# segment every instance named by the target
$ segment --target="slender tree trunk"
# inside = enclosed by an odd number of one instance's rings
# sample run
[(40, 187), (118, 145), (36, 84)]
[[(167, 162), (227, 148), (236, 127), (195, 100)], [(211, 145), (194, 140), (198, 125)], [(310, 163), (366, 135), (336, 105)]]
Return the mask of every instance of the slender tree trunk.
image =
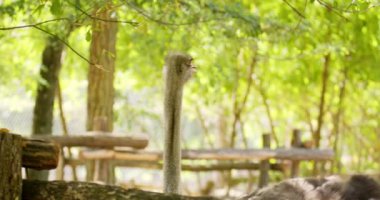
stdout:
[[(96, 126), (95, 121), (100, 118), (106, 121), (105, 126), (103, 131), (113, 131), (113, 115), (114, 93), (113, 80), (114, 82), (114, 70), (116, 51), (115, 51), (117, 28), (117, 23), (112, 23), (98, 20), (94, 20), (92, 24), (92, 37), (90, 49), (90, 59), (91, 63), (95, 63), (97, 65), (90, 65), (88, 76), (88, 88), (87, 111), (87, 130), (90, 131), (94, 130), (94, 126)], [(98, 18), (109, 20), (115, 20), (115, 11), (112, 7), (112, 3), (109, 2), (103, 7), (94, 10), (93, 15)]]
[[(343, 79), (340, 86), (339, 95), (338, 109), (334, 116), (333, 123), (334, 126), (333, 129), (334, 138), (333, 143), (333, 149), (335, 153), (335, 157), (334, 161), (335, 167), (336, 167), (338, 172), (340, 172), (341, 166), (340, 157), (340, 153), (341, 153), (338, 149), (339, 138), (341, 130), (340, 129), (341, 122), (341, 118), (343, 115), (343, 106), (346, 90), (346, 86), (348, 79), (348, 67), (343, 68)], [(333, 173), (334, 167), (334, 166), (331, 167)]]
[(322, 86), (320, 100), (319, 108), (319, 112), (317, 124), (317, 129), (315, 130), (314, 137), (314, 141), (317, 149), (318, 148), (320, 147), (321, 134), (321, 130), (324, 122), (325, 106), (325, 99), (327, 88), (329, 74), (330, 60), (330, 54), (327, 54), (324, 58), (324, 67), (322, 77)]
[[(65, 116), (63, 106), (62, 90), (60, 85), (60, 81), (58, 78), (57, 83), (57, 89), (56, 94), (58, 102), (59, 113), (61, 124), (63, 131), (63, 135), (65, 136), (69, 136), (69, 133)], [(61, 169), (57, 170), (57, 173), (55, 173), (60, 175), (55, 178), (57, 178), (61, 181), (64, 177), (64, 169), (65, 165), (64, 160), (65, 160), (64, 156), (63, 147), (61, 150), (61, 162), (63, 162), (61, 166)], [(75, 165), (71, 165), (73, 176), (73, 180), (75, 181), (77, 180), (77, 176), (76, 169)], [(73, 157), (70, 146), (69, 148), (68, 146), (68, 156), (69, 158), (73, 158)], [(58, 172), (58, 171), (62, 172), (59, 174)]]
[[(251, 89), (251, 87), (253, 83), (252, 76), (257, 63), (257, 59), (256, 50), (255, 51), (251, 61), (250, 66), (249, 66), (246, 78), (247, 86), (243, 96), (242, 100), (239, 101), (237, 89), (238, 89), (238, 81), (240, 78), (238, 73), (236, 79), (237, 80), (236, 87), (237, 85), (236, 91), (234, 95), (234, 100), (233, 111), (234, 117), (232, 127), (231, 135), (230, 148), (234, 148), (236, 140), (236, 138), (238, 130), (238, 125), (240, 125), (242, 132), (241, 130), (243, 142), (246, 149), (248, 146), (247, 141), (248, 141), (244, 132), (241, 121), (241, 117), (244, 111)], [(232, 171), (229, 171), (228, 174), (227, 178), (228, 186), (226, 194), (228, 196), (231, 188), (232, 176)], [(249, 174), (251, 181), (252, 179), (252, 175), (250, 171)]]
[[(37, 96), (34, 109), (33, 122), (32, 135), (52, 135), (53, 117), (53, 112), (55, 92), (57, 87), (57, 82), (59, 73), (61, 66), (61, 57), (64, 47), (64, 46), (58, 39), (54, 37), (50, 37), (48, 40), (42, 56), (42, 66), (40, 70), (41, 81), (38, 82)], [(44, 171), (28, 170), (28, 178), (33, 179), (37, 179), (46, 180), (48, 177), (48, 171)]]
[(195, 107), (199, 121), (200, 121), (203, 132), (206, 139), (210, 148), (213, 149), (214, 149), (214, 142), (211, 137), (206, 122), (200, 109), (199, 105), (196, 105)]
[(261, 87), (261, 85), (259, 85), (259, 92), (263, 100), (264, 105), (266, 110), (267, 115), (270, 125), (271, 131), (271, 135), (275, 143), (275, 147), (279, 147), (279, 142), (275, 129), (273, 118), (271, 112), (270, 106), (268, 102), (268, 98), (265, 92), (264, 88)]
[[(247, 87), (244, 93), (244, 95), (241, 101), (239, 103), (237, 91), (235, 94), (233, 112), (234, 114), (234, 118), (232, 126), (231, 139), (230, 147), (232, 148), (235, 146), (235, 142), (237, 134), (237, 126), (239, 121), (241, 121), (241, 116), (244, 111), (248, 97), (250, 93), (252, 84), (253, 83), (252, 76), (254, 72), (254, 68), (255, 68), (257, 63), (257, 59), (256, 52), (254, 52), (255, 54), (252, 58), (250, 65), (248, 69), (246, 80), (247, 82)], [(237, 80), (240, 78), (237, 74)], [(245, 137), (244, 135), (241, 137)]]
[[(328, 79), (329, 77), (330, 57), (330, 53), (324, 56), (324, 66), (322, 76), (322, 86), (320, 100), (319, 108), (319, 112), (317, 124), (317, 127), (314, 133), (314, 143), (316, 148), (320, 148), (321, 134), (321, 129), (322, 129), (325, 111), (325, 98), (327, 90)], [(316, 175), (318, 174), (318, 166), (317, 162), (314, 162), (313, 170), (313, 174)]]

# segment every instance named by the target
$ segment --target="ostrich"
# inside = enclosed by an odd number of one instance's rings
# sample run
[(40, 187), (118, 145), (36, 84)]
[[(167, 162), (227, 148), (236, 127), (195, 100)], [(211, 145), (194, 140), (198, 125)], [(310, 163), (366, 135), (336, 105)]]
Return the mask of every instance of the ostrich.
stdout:
[(164, 182), (164, 193), (180, 193), (180, 188), (181, 156), (180, 137), (181, 139), (180, 129), (182, 96), (185, 83), (191, 78), (196, 69), (192, 62), (192, 57), (188, 55), (180, 53), (170, 53), (165, 60), (164, 72), (165, 84), (164, 111), (165, 126), (164, 154), (163, 162)]

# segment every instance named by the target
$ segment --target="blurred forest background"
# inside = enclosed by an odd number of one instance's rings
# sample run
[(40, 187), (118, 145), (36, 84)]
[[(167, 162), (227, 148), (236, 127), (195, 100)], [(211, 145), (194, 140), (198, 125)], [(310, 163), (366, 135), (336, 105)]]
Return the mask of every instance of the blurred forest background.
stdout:
[[(18, 0), (0, 0), (0, 126), (24, 135), (40, 132), (62, 135), (63, 131), (60, 115), (63, 111), (69, 134), (83, 133), (91, 128), (88, 119), (89, 86), (102, 78), (89, 81), (93, 70), (113, 76), (113, 92), (96, 94), (93, 98), (108, 98), (108, 105), (113, 105), (112, 122), (108, 129), (115, 132), (148, 134), (150, 141), (148, 149), (163, 149), (163, 82), (162, 71), (165, 55), (172, 50), (186, 52), (193, 56), (198, 69), (196, 75), (185, 89), (182, 116), (183, 148), (260, 148), (262, 133), (271, 133), (274, 142), (272, 147), (289, 147), (293, 128), (303, 130), (303, 140), (309, 140), (314, 148), (332, 148), (336, 154), (336, 161), (327, 167), (330, 173), (348, 174), (360, 172), (374, 174), (379, 173), (380, 153), (380, 0), (288, 0), (268, 1), (186, 0), (152, 1), (138, 0), (115, 1), (43, 0), (36, 1)], [(55, 100), (53, 118), (45, 115), (39, 128), (32, 116), (38, 114), (35, 107), (39, 102), (39, 88), (45, 88)], [(119, 180), (145, 180), (154, 184), (161, 172), (149, 172), (157, 175), (146, 175), (146, 171), (140, 171), (133, 177), (133, 173), (118, 171)], [(312, 175), (312, 164), (305, 161), (302, 165), (302, 176)], [(98, 39), (96, 33), (100, 30), (107, 30), (107, 39)], [(194, 177), (190, 172), (183, 177), (188, 180)], [(58, 96), (62, 97), (62, 110), (58, 104)], [(50, 75), (46, 75), (54, 66), (57, 70)], [(209, 174), (202, 174), (208, 179), (212, 179)], [(49, 129), (49, 117), (53, 125)], [(61, 95), (55, 94), (58, 87)]]

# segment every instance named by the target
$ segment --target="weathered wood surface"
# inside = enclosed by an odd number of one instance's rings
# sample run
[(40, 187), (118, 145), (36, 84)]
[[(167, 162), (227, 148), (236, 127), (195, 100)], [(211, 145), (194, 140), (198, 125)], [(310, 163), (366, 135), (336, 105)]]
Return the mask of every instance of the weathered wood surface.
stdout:
[[(313, 149), (293, 148), (288, 149), (224, 149), (202, 150), (182, 150), (182, 160), (266, 160), (270, 159), (291, 160), (316, 160), (320, 161), (333, 159), (334, 153), (331, 149)], [(162, 152), (156, 151), (124, 151), (102, 150), (96, 151), (83, 151), (79, 154), (81, 158), (90, 159), (103, 159), (124, 160), (147, 161), (158, 161), (162, 159)]]
[(191, 197), (183, 196), (172, 194), (166, 194), (151, 192), (135, 189), (124, 189), (118, 186), (100, 185), (95, 183), (81, 182), (49, 181), (23, 180), (22, 195), (22, 200), (39, 200), (43, 199), (56, 200), (105, 200), (109, 199), (122, 200), (215, 200), (218, 198), (210, 197)]
[[(182, 171), (191, 171), (195, 172), (208, 171), (226, 171), (235, 169), (238, 170), (255, 170), (259, 169), (260, 165), (259, 163), (240, 161), (236, 162), (221, 163), (199, 164), (182, 164)], [(136, 168), (153, 169), (157, 169), (161, 170), (163, 165), (160, 161), (140, 161), (118, 160), (112, 160), (111, 163), (114, 167), (127, 167)], [(270, 163), (270, 170), (279, 171), (285, 171), (289, 167), (284, 163)], [(83, 160), (73, 159), (65, 159), (65, 164), (77, 166), (80, 165), (85, 165), (87, 161)]]
[[(258, 184), (260, 188), (264, 187), (265, 186), (269, 183), (269, 175), (270, 165), (269, 160), (262, 160), (260, 163), (260, 171), (259, 180), (259, 184)], [(262, 135), (263, 143), (263, 147), (266, 148), (270, 149), (270, 147), (271, 137), (270, 139), (271, 134), (264, 134)]]
[(42, 140), (30, 139), (23, 139), (22, 142), (22, 166), (25, 167), (39, 170), (46, 169), (54, 169), (57, 167), (59, 158), (59, 154), (60, 150), (59, 145), (58, 145), (54, 143)]
[(130, 136), (110, 134), (92, 134), (88, 135), (84, 135), (62, 136), (37, 136), (32, 138), (53, 141), (59, 144), (63, 147), (87, 147), (100, 148), (123, 147), (129, 147), (137, 149), (144, 149), (148, 144), (148, 138), (142, 135), (140, 136)]
[(21, 195), (22, 182), (21, 171), (21, 154), (22, 148), (21, 150), (22, 137), (18, 135), (7, 133), (0, 133), (0, 200), (9, 200), (20, 199)]
[[(293, 131), (293, 135), (291, 143), (292, 147), (294, 147), (296, 148), (301, 146), (302, 144), (302, 132), (298, 129), (294, 129)], [(298, 161), (294, 161), (292, 162), (291, 171), (291, 175), (289, 175), (293, 178), (298, 176), (299, 174), (299, 170), (300, 162)]]

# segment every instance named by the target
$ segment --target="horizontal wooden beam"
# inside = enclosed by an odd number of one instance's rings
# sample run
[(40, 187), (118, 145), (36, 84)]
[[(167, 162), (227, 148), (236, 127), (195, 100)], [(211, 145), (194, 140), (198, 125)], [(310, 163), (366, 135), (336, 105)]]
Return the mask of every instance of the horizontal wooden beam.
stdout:
[[(187, 160), (266, 160), (270, 159), (289, 160), (312, 160), (321, 161), (333, 159), (334, 153), (331, 149), (313, 149), (293, 148), (288, 149), (224, 149), (202, 150), (182, 150), (182, 159)], [(93, 151), (83, 151), (79, 154), (81, 158), (98, 160), (99, 159), (127, 160), (144, 161), (158, 161), (162, 159), (162, 152), (156, 151), (125, 151), (103, 150), (97, 150)]]
[(148, 144), (148, 138), (142, 135), (140, 136), (115, 135), (115, 134), (91, 134), (87, 135), (83, 135), (63, 136), (35, 136), (32, 138), (37, 139), (46, 140), (55, 142), (59, 144), (63, 147), (84, 147), (101, 148), (124, 147), (130, 147), (136, 149), (144, 149)]
[[(186, 171), (200, 172), (204, 171), (215, 171), (234, 170), (232, 169), (239, 170), (255, 170), (259, 169), (259, 163), (241, 161), (239, 162), (213, 163), (201, 164), (182, 164), (181, 170)], [(118, 160), (110, 160), (113, 166), (120, 167), (142, 168), (147, 169), (162, 169), (162, 162), (156, 161), (140, 161)], [(288, 166), (284, 163), (270, 163), (270, 169), (276, 171), (285, 171)], [(65, 159), (65, 164), (70, 165), (78, 166), (79, 165), (85, 165), (87, 160), (69, 159)]]

